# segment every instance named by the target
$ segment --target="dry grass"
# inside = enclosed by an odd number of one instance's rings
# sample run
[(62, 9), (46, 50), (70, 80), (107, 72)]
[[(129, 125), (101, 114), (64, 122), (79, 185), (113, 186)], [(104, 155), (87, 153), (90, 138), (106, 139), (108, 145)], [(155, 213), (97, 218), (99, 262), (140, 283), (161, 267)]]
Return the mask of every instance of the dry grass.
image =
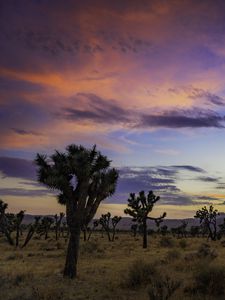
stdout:
[[(150, 237), (148, 249), (142, 249), (142, 241), (140, 236), (134, 239), (130, 234), (120, 233), (114, 242), (108, 242), (106, 235), (103, 239), (100, 233), (94, 233), (90, 241), (85, 242), (81, 241), (80, 255), (78, 268), (79, 276), (75, 281), (62, 278), (67, 243), (61, 238), (57, 243), (53, 238), (48, 240), (33, 239), (26, 249), (14, 249), (5, 242), (3, 238), (0, 238), (0, 299), (9, 300), (21, 299), (26, 300), (53, 300), (64, 299), (69, 300), (94, 299), (101, 300), (110, 299), (149, 300), (149, 290), (153, 281), (149, 278), (145, 280), (135, 289), (125, 284), (129, 272), (134, 272), (128, 276), (136, 276), (135, 268), (131, 269), (138, 261), (142, 264), (138, 271), (143, 276), (148, 273), (148, 266), (155, 266), (159, 278), (169, 278), (175, 282), (181, 283), (170, 299), (225, 299), (224, 295), (214, 297), (210, 295), (202, 295), (197, 292), (190, 295), (189, 291), (195, 285), (196, 273), (202, 265), (219, 266), (225, 267), (225, 250), (220, 241), (208, 242), (212, 250), (218, 254), (213, 259), (210, 255), (202, 256), (198, 254), (202, 244), (207, 240), (200, 238), (188, 238), (185, 247), (180, 247), (180, 239), (172, 238), (169, 248), (161, 244), (161, 237)], [(161, 282), (154, 282), (154, 286), (160, 286)]]

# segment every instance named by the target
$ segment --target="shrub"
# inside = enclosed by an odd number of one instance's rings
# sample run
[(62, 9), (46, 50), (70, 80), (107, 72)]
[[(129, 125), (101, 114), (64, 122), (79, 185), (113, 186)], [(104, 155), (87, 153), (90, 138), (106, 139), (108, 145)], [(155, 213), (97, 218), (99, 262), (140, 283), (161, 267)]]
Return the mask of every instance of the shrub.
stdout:
[(216, 296), (223, 295), (225, 291), (225, 271), (224, 267), (220, 266), (212, 266), (208, 265), (210, 266), (206, 266), (199, 268), (196, 273), (195, 271), (194, 278), (194, 291), (197, 291), (205, 295), (211, 295)]
[(173, 247), (174, 245), (174, 240), (172, 238), (165, 236), (164, 236), (160, 239), (159, 244), (161, 247)]
[(197, 252), (197, 256), (200, 258), (209, 258), (213, 259), (217, 257), (218, 256), (215, 250), (214, 249), (212, 250), (209, 244), (205, 243), (201, 244)]
[(180, 252), (176, 250), (169, 250), (166, 255), (166, 260), (170, 262), (171, 261), (173, 261), (180, 258), (181, 256)]
[(184, 249), (187, 248), (187, 241), (185, 239), (181, 239), (179, 242), (179, 244), (180, 248)]
[(99, 247), (99, 245), (96, 241), (92, 240), (93, 241), (88, 241), (82, 244), (81, 249), (81, 253), (84, 254), (95, 254), (99, 253), (103, 254), (104, 252), (104, 250), (103, 249)]
[(135, 260), (129, 268), (127, 274), (126, 282), (125, 283), (126, 287), (135, 289), (140, 287), (141, 286), (149, 284), (149, 281), (150, 283), (152, 277), (153, 277), (157, 274), (157, 270), (155, 264), (149, 263), (147, 263), (142, 260)]
[(58, 288), (52, 287), (48, 287), (48, 289), (41, 289), (37, 287), (32, 287), (32, 294), (30, 299), (29, 297), (29, 300), (33, 299), (42, 300), (62, 300), (66, 299), (64, 296), (64, 292)]
[(149, 300), (166, 300), (170, 298), (180, 286), (182, 282), (170, 279), (168, 276), (160, 277), (162, 276), (158, 277), (154, 277), (151, 284), (148, 288), (148, 292)]

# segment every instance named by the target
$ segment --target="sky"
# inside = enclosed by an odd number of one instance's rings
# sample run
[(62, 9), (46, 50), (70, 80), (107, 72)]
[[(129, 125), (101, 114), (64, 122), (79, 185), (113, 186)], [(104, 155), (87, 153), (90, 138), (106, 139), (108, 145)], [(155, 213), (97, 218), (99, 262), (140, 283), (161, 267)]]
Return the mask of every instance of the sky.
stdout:
[(221, 0), (147, 0), (123, 0), (117, 1), (77, 0), (1, 0), (0, 5), (0, 198), (9, 204), (9, 210), (15, 212), (23, 209), (32, 214), (52, 214), (66, 209), (57, 203), (54, 193), (37, 183), (35, 166), (33, 161), (37, 153), (52, 154), (55, 149), (63, 151), (68, 144), (80, 144), (91, 148), (95, 143), (98, 149), (112, 160), (112, 165), (118, 169), (120, 176), (115, 194), (103, 202), (98, 211), (97, 216), (108, 211), (122, 216), (130, 193), (151, 190), (161, 198), (154, 210), (156, 216), (166, 211), (168, 218), (178, 218), (193, 217), (196, 210), (211, 203), (220, 211), (225, 213), (225, 2)]

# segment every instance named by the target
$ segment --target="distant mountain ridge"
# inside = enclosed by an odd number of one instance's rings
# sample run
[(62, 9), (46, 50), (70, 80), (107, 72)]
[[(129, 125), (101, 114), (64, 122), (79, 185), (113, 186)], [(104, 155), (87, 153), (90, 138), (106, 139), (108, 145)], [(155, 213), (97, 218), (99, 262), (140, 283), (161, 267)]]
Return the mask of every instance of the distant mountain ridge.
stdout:
[[(184, 221), (188, 223), (187, 227), (190, 228), (191, 226), (195, 226), (199, 225), (199, 220), (194, 218), (188, 218), (184, 219), (165, 219), (161, 224), (161, 226), (165, 225), (168, 226), (168, 229), (172, 228), (177, 227), (182, 224), (183, 220)], [(119, 223), (118, 225), (118, 229), (123, 230), (130, 230), (130, 228), (133, 223), (132, 218), (127, 217), (123, 217)], [(35, 217), (36, 216), (40, 216), (42, 215), (34, 215), (26, 214), (23, 221), (23, 224), (29, 224), (33, 222)], [(149, 229), (156, 229), (156, 226), (154, 221), (150, 220), (148, 220), (148, 225)], [(224, 218), (225, 218), (225, 213), (221, 213), (219, 217), (218, 218), (218, 224), (220, 224), (222, 223)], [(54, 215), (43, 215), (43, 217), (45, 216), (54, 217)], [(65, 217), (64, 220), (65, 222)]]

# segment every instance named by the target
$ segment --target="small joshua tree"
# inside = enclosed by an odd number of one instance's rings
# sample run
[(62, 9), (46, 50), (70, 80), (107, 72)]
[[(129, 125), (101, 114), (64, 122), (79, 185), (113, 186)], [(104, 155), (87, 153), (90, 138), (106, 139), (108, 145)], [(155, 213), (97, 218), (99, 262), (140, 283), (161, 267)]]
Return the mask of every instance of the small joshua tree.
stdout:
[(39, 226), (39, 224), (41, 217), (39, 216), (35, 216), (35, 220), (34, 223), (29, 225), (29, 229), (23, 245), (22, 244), (22, 248), (26, 246), (30, 241), (32, 238), (34, 234), (37, 230)]
[(112, 240), (113, 242), (115, 238), (116, 228), (116, 227), (121, 220), (123, 218), (120, 216), (114, 216), (112, 219), (112, 229), (113, 233), (112, 236)]
[(99, 224), (101, 224), (103, 228), (106, 232), (108, 237), (108, 240), (111, 241), (110, 230), (110, 223), (111, 213), (109, 212), (106, 214), (102, 214), (100, 219), (99, 220)]
[(57, 241), (60, 234), (61, 224), (63, 219), (65, 215), (65, 214), (61, 212), (59, 215), (59, 217), (56, 213), (54, 217), (55, 221), (55, 238)]
[(48, 235), (52, 225), (54, 222), (54, 220), (50, 217), (46, 216), (44, 217), (43, 217), (39, 226), (38, 231), (38, 232), (41, 236), (44, 235), (45, 240), (48, 239), (49, 236)]
[(93, 232), (99, 225), (99, 221), (98, 220), (94, 220), (92, 228), (90, 228), (88, 238), (89, 241), (90, 239), (90, 238)]
[(225, 234), (225, 217), (223, 220), (223, 223), (220, 224), (219, 227), (220, 228), (219, 233), (221, 237)]
[[(116, 227), (122, 218), (119, 216), (115, 216), (111, 218), (111, 213), (109, 212), (106, 214), (102, 214), (101, 218), (99, 220), (99, 224), (102, 225), (103, 229), (106, 231), (108, 238), (109, 241), (114, 241), (115, 237), (116, 229)], [(112, 228), (111, 229), (110, 224), (112, 224)], [(110, 232), (112, 232), (112, 237), (110, 233)]]
[(131, 226), (131, 230), (133, 237), (136, 237), (137, 232), (138, 228), (138, 225), (136, 224), (132, 224)]
[(4, 202), (0, 198), (0, 232), (2, 232), (5, 236), (10, 245), (14, 245), (14, 242), (11, 236), (12, 226), (10, 223), (9, 219), (7, 217), (5, 212), (8, 207), (8, 204)]
[(128, 201), (128, 207), (130, 207), (124, 210), (125, 214), (128, 214), (133, 217), (133, 221), (139, 223), (143, 228), (143, 248), (147, 248), (147, 220), (158, 220), (162, 219), (167, 215), (164, 211), (163, 215), (157, 218), (151, 217), (149, 215), (153, 208), (155, 203), (160, 200), (160, 197), (154, 195), (153, 191), (149, 191), (148, 195), (146, 196), (144, 191), (141, 191), (137, 197), (135, 193), (131, 193), (129, 198)]
[(210, 205), (208, 209), (205, 205), (202, 209), (201, 209), (197, 211), (195, 216), (194, 217), (199, 219), (201, 225), (205, 226), (208, 230), (208, 236), (211, 240), (215, 241), (217, 238), (217, 217), (219, 214), (217, 209), (214, 209), (213, 205)]
[(157, 229), (157, 233), (161, 232), (160, 231), (160, 225), (163, 221), (163, 219), (156, 219), (155, 222)]
[(15, 222), (16, 236), (16, 247), (18, 247), (19, 243), (19, 238), (21, 229), (21, 225), (24, 218), (24, 215), (25, 211), (21, 211), (15, 215), (15, 219), (14, 224)]

